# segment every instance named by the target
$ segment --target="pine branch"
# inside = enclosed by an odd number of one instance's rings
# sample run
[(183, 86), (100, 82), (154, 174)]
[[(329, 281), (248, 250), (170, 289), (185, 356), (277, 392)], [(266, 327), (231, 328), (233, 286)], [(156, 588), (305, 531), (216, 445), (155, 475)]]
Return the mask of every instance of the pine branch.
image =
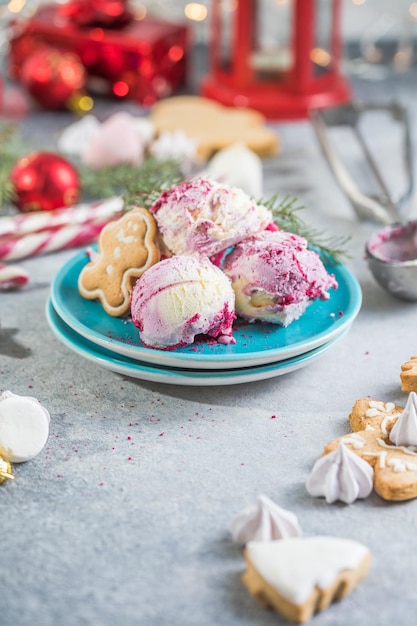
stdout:
[(259, 202), (272, 211), (274, 220), (281, 229), (306, 238), (310, 247), (316, 250), (320, 255), (323, 262), (330, 265), (340, 263), (350, 257), (344, 247), (351, 238), (348, 236), (325, 236), (323, 232), (312, 228), (299, 218), (297, 212), (306, 208), (297, 204), (297, 198), (287, 195), (283, 199), (279, 200), (279, 194), (274, 194), (269, 200)]
[(172, 186), (182, 180), (179, 165), (176, 161), (170, 160), (162, 161), (150, 157), (145, 159), (141, 166), (135, 167), (127, 164), (109, 167), (99, 170), (93, 170), (81, 164), (77, 164), (77, 169), (80, 175), (82, 191), (90, 196), (103, 198), (123, 194), (126, 208), (130, 208), (133, 204), (147, 208), (155, 202), (163, 190)]
[(14, 196), (14, 187), (9, 178), (11, 170), (17, 160), (27, 152), (17, 137), (17, 129), (12, 125), (0, 124), (0, 215), (4, 206), (12, 204)]

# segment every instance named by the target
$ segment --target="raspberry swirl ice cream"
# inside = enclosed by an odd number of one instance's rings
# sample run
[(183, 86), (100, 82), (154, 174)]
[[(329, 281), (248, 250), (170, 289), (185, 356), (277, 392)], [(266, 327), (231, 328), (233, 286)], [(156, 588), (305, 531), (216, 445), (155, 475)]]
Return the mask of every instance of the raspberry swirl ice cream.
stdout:
[(286, 326), (301, 316), (309, 304), (318, 298), (329, 299), (328, 289), (337, 287), (337, 283), (333, 275), (328, 274), (318, 254), (307, 249), (307, 239), (287, 232), (267, 230), (241, 242), (225, 257), (223, 270), (231, 280), (236, 298), (236, 314), (250, 321), (259, 320)]
[(235, 318), (234, 306), (235, 296), (229, 279), (222, 271), (211, 263), (208, 258), (200, 258), (184, 256), (176, 256), (163, 260), (148, 269), (136, 283), (132, 294), (131, 307), (132, 322), (139, 328), (141, 341), (149, 348), (172, 349), (193, 343), (196, 335), (204, 334), (217, 339), (223, 343), (230, 343), (232, 334), (232, 325)]
[(185, 255), (198, 255), (212, 257), (249, 236), (265, 229), (273, 220), (272, 214), (266, 207), (259, 205), (241, 189), (201, 178), (197, 178), (180, 184), (163, 193), (150, 210), (154, 215), (164, 242), (169, 250), (174, 254)]

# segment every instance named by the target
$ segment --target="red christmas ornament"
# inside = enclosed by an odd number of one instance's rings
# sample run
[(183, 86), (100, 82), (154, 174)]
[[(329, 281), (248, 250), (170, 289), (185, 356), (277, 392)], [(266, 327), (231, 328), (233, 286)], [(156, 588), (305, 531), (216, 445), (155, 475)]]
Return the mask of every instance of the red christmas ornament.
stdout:
[(43, 47), (30, 54), (23, 63), (20, 77), (22, 82), (37, 102), (47, 109), (60, 109), (66, 107), (75, 95), (83, 91), (86, 80), (86, 72), (78, 56), (70, 52), (62, 51), (49, 47)]
[(14, 202), (20, 211), (25, 213), (30, 211), (51, 210), (67, 207), (77, 202), (80, 193), (78, 175), (76, 170), (68, 161), (56, 154), (47, 152), (34, 152), (19, 159), (12, 169), (10, 179), (13, 184), (16, 198)]

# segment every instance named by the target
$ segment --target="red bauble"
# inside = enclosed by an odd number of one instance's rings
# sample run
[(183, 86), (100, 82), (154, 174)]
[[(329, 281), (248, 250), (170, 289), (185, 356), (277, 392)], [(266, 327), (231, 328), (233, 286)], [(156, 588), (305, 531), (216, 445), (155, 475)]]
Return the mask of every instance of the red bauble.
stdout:
[(30, 54), (23, 63), (20, 76), (22, 82), (35, 100), (45, 108), (50, 109), (61, 109), (67, 106), (71, 98), (84, 89), (86, 78), (86, 71), (78, 56), (70, 52), (61, 51), (51, 47), (43, 47)]
[(11, 171), (10, 179), (14, 185), (15, 197), (15, 204), (21, 212), (25, 212), (44, 210), (50, 210), (67, 207), (77, 202), (79, 195), (79, 181), (77, 171), (68, 161), (56, 154), (47, 152), (34, 152), (19, 159)]

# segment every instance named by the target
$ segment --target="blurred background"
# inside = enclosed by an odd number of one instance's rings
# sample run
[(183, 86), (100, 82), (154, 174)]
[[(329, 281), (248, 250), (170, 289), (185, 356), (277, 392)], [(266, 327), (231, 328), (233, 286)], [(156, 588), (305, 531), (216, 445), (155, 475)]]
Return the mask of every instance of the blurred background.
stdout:
[[(399, 70), (404, 70), (416, 61), (415, 43), (417, 36), (417, 2), (410, 0), (342, 0), (341, 25), (348, 71), (371, 73), (374, 78), (378, 78), (378, 71), (374, 70), (381, 64), (392, 64)], [(191, 30), (194, 44), (207, 44), (210, 36), (209, 31), (210, 12), (214, 3), (210, 0), (202, 0), (198, 2), (188, 2), (184, 0), (133, 0), (129, 3), (137, 19), (152, 15), (168, 21), (182, 21), (188, 24)], [(1, 49), (4, 54), (8, 44), (9, 35), (7, 26), (13, 18), (28, 18), (41, 6), (49, 3), (44, 0), (0, 0)], [(275, 37), (274, 29), (279, 28), (280, 20), (284, 21), (293, 0), (261, 0), (257, 3), (265, 18), (265, 36)], [(238, 0), (221, 0), (222, 11), (232, 14)], [(332, 0), (322, 0), (323, 14)], [(59, 0), (54, 4), (64, 4), (63, 0)]]

